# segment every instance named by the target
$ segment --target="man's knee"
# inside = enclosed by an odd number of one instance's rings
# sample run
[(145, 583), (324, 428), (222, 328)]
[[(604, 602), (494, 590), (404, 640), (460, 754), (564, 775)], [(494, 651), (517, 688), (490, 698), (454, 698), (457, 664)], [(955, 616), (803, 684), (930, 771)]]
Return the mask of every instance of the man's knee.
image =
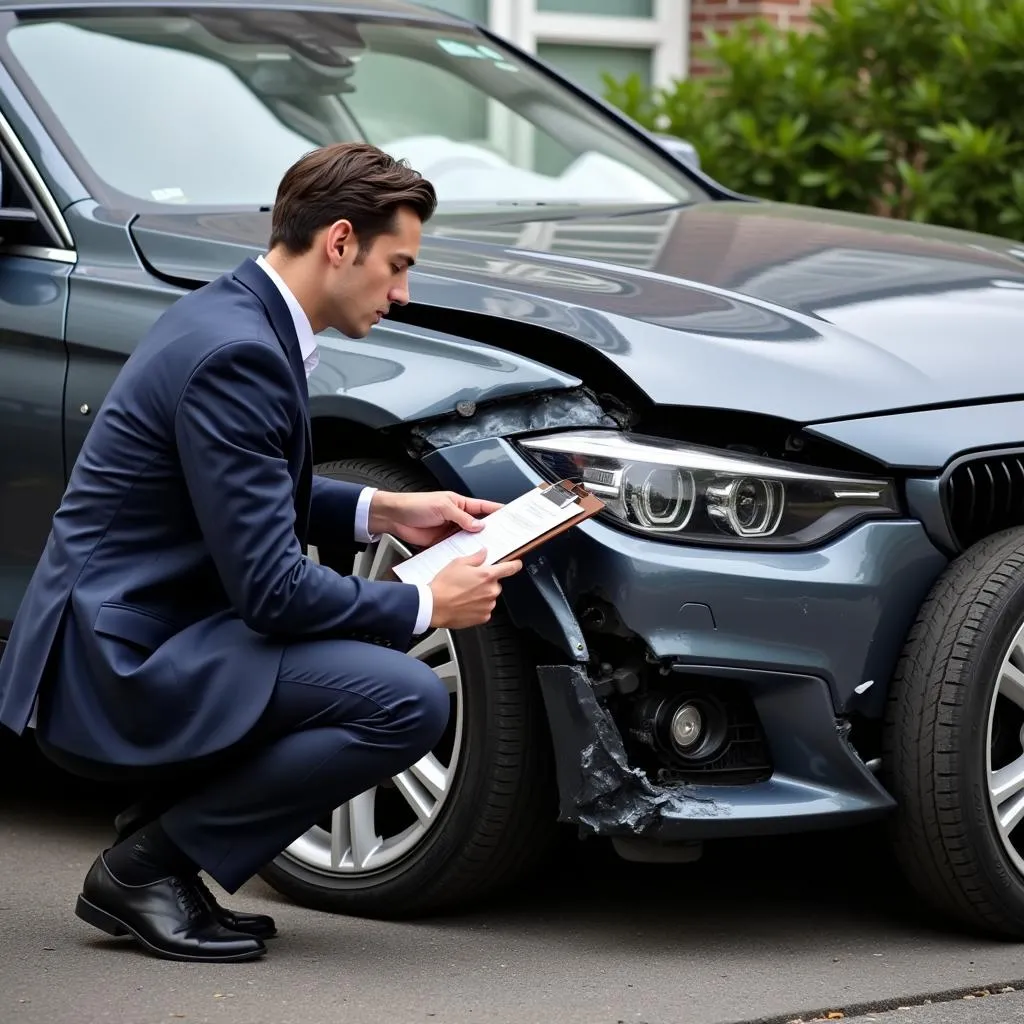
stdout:
[(450, 695), (445, 685), (429, 667), (419, 660), (403, 655), (403, 662), (400, 668), (399, 695), (394, 707), (396, 729), (406, 738), (410, 748), (422, 748), (421, 756), (433, 747), (441, 737), (447, 725), (450, 713)]

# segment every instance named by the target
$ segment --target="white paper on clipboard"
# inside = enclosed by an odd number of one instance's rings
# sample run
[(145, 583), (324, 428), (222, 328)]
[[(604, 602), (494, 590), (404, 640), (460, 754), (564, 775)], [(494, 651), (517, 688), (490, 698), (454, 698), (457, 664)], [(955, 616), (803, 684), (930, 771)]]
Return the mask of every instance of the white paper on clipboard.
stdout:
[(483, 529), (475, 533), (460, 531), (395, 566), (393, 570), (402, 582), (427, 585), (450, 561), (473, 554), (482, 548), (486, 549), (485, 564), (492, 564), (540, 537), (580, 513), (578, 500), (569, 500), (563, 505), (556, 503), (540, 489), (534, 489), (518, 497), (483, 519)]

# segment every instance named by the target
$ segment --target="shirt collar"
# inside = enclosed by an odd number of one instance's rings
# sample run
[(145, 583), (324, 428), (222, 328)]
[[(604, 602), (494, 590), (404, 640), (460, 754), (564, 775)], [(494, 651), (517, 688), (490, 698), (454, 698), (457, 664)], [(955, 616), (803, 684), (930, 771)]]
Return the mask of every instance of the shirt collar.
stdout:
[(305, 368), (307, 379), (317, 365), (319, 360), (317, 342), (308, 318), (298, 301), (281, 277), (261, 254), (256, 261), (280, 292), (290, 312)]

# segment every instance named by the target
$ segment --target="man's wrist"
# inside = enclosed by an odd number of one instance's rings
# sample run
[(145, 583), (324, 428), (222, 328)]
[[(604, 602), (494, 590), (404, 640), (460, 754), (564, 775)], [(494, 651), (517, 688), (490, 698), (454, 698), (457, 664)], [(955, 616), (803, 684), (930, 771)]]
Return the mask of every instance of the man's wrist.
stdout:
[(367, 528), (372, 534), (379, 536), (385, 533), (393, 532), (394, 521), (393, 512), (393, 493), (377, 489), (376, 488), (369, 503)]

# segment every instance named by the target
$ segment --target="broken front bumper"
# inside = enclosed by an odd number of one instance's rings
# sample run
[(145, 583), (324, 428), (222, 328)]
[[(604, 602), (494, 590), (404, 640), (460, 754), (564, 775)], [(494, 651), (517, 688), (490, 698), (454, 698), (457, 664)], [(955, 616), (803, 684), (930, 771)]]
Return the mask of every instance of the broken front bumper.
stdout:
[(810, 676), (767, 679), (754, 701), (773, 751), (773, 772), (769, 779), (745, 785), (657, 784), (629, 763), (620, 732), (606, 710), (599, 704), (582, 665), (540, 666), (539, 677), (555, 742), (561, 820), (577, 824), (586, 833), (611, 836), (640, 835), (663, 842), (782, 832), (854, 823), (886, 812), (894, 803), (842, 736), (822, 682)]
[[(548, 544), (520, 575), (505, 582), (506, 603), (517, 625), (538, 635), (559, 651), (560, 664), (543, 664), (538, 671), (555, 747), (562, 820), (578, 824), (585, 833), (676, 841), (812, 829), (853, 823), (887, 812), (894, 802), (848, 740), (850, 718), (878, 719), (883, 712), (886, 687), (906, 635), (931, 584), (947, 561), (912, 520), (866, 522), (813, 551), (726, 551), (647, 540), (593, 519)], [(621, 731), (592, 686), (592, 637), (582, 629), (576, 611), (594, 599), (611, 606), (660, 669), (663, 687), (699, 679), (706, 685), (740, 685), (752, 703), (770, 756), (770, 775), (744, 784), (659, 783), (631, 763)], [(438, 449), (424, 461), (447, 487), (505, 502), (542, 480), (504, 439), (486, 438)]]

